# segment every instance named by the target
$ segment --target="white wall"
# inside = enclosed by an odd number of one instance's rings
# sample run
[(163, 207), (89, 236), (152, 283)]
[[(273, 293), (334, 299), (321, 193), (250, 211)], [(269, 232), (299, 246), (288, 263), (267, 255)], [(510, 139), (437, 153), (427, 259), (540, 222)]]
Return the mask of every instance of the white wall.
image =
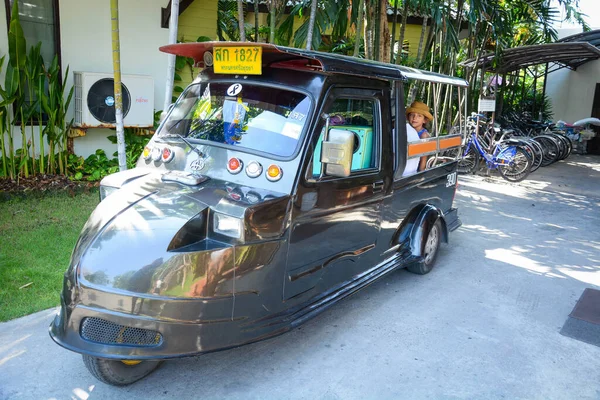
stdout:
[[(61, 52), (63, 73), (69, 65), (69, 75), (66, 81), (68, 91), (73, 83), (73, 71), (100, 72), (113, 73), (110, 5), (109, 1), (85, 0), (60, 0), (59, 5)], [(121, 74), (134, 74), (149, 75), (154, 78), (154, 108), (158, 110), (163, 107), (166, 78), (167, 55), (158, 51), (159, 47), (168, 43), (168, 30), (160, 27), (161, 7), (166, 7), (168, 0), (121, 0), (119, 4), (121, 60)], [(74, 150), (76, 154), (86, 157), (99, 149), (104, 149), (110, 158), (117, 148), (105, 138), (114, 134), (114, 130), (106, 129), (88, 129), (86, 137), (74, 138)], [(8, 43), (5, 8), (0, 6), (0, 57), (8, 53)], [(21, 148), (21, 134), (19, 128), (15, 128), (13, 135), (16, 148)], [(73, 118), (73, 101), (70, 107), (68, 118)], [(35, 126), (34, 135), (38, 137), (38, 130)], [(30, 127), (25, 131), (30, 137)], [(2, 73), (0, 78), (3, 85), (4, 78)]]
[[(168, 43), (168, 30), (160, 27), (161, 7), (165, 7), (168, 2), (164, 0), (146, 0), (142, 2), (134, 0), (121, 0), (119, 4), (121, 61), (121, 74), (134, 74), (151, 75), (154, 79), (154, 107), (157, 111), (163, 107), (166, 77), (167, 55), (158, 51), (159, 47)], [(67, 81), (68, 88), (73, 84), (72, 71), (99, 72), (111, 73), (113, 69), (110, 5), (109, 1), (85, 0), (60, 0), (62, 68), (70, 67), (70, 75)], [(115, 133), (111, 129), (88, 129), (86, 137), (74, 138), (74, 150), (76, 154), (86, 157), (99, 148), (104, 149), (110, 158), (117, 148), (105, 138)], [(71, 103), (71, 114), (73, 108)]]
[[(552, 103), (553, 117), (554, 121), (562, 120), (567, 122), (572, 123), (580, 119), (590, 117), (594, 98), (596, 83), (600, 83), (600, 59), (586, 63), (575, 71), (565, 68), (548, 75), (546, 87), (546, 92)], [(581, 33), (581, 28), (575, 29), (558, 29), (557, 31), (559, 38)]]

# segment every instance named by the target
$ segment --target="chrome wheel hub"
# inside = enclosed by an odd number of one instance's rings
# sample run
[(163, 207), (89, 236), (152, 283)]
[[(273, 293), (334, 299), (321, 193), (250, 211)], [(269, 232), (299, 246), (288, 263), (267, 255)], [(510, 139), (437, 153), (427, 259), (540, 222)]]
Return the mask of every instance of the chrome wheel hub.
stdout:
[(439, 231), (437, 225), (434, 225), (429, 233), (425, 247), (425, 263), (428, 264), (433, 260), (438, 245), (439, 237)]

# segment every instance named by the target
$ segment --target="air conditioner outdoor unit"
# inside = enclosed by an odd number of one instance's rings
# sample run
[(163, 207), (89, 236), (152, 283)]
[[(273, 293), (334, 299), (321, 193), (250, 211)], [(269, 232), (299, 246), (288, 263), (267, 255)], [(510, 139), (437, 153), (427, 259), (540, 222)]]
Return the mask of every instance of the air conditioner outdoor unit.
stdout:
[[(101, 127), (115, 127), (116, 121), (115, 110), (113, 73), (74, 72), (74, 99), (75, 107), (74, 126), (82, 128)], [(152, 76), (136, 75), (121, 75), (124, 127), (152, 127), (154, 122), (154, 84)]]

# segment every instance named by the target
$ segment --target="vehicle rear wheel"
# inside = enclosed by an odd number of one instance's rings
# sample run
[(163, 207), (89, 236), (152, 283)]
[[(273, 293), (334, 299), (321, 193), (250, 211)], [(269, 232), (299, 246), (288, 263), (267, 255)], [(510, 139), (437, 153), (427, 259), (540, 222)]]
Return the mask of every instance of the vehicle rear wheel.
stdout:
[(407, 269), (413, 273), (423, 275), (428, 273), (432, 270), (438, 255), (442, 234), (442, 228), (439, 218), (430, 229), (422, 250), (423, 257), (422, 261), (408, 266)]
[(84, 363), (89, 372), (96, 378), (104, 383), (116, 386), (123, 386), (128, 385), (141, 379), (155, 370), (161, 363), (161, 361), (143, 361), (121, 360), (113, 360), (103, 359), (87, 355), (82, 355)]

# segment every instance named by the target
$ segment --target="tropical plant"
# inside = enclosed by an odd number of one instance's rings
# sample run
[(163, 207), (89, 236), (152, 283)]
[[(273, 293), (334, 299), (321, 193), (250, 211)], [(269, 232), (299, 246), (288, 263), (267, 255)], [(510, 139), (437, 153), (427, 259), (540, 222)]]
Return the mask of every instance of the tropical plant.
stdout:
[[(23, 31), (19, 20), (18, 3), (16, 0), (13, 4), (9, 26), (8, 38), (9, 50), (9, 63), (12, 68), (12, 73), (13, 84), (16, 83), (16, 97), (14, 106), (20, 118), (21, 125), (22, 147), (26, 149), (27, 143), (26, 133), (24, 127), (24, 111), (25, 104), (24, 97), (25, 77), (26, 55), (26, 43)], [(28, 151), (20, 151), (19, 172), (22, 168), (25, 176), (28, 177)], [(17, 120), (15, 116), (13, 123)]]
[(42, 97), (42, 107), (48, 118), (44, 131), (48, 138), (49, 146), (49, 171), (56, 174), (55, 151), (58, 151), (58, 170), (61, 174), (65, 174), (66, 168), (68, 132), (74, 120), (67, 121), (66, 113), (72, 99), (74, 87), (72, 86), (65, 98), (65, 93), (66, 85), (62, 83), (66, 81), (69, 71), (68, 66), (63, 77), (61, 77), (61, 70), (58, 61), (58, 57), (55, 56), (49, 68), (44, 67), (44, 72), (48, 82), (48, 93)]
[(218, 0), (217, 21), (217, 36), (221, 42), (228, 40), (235, 41), (239, 41), (239, 25), (237, 17), (237, 2), (233, 2), (228, 0)]
[[(13, 138), (13, 133), (15, 121), (13, 112), (18, 95), (18, 81), (17, 72), (9, 61), (6, 67), (4, 88), (0, 87), (0, 94), (2, 97), (2, 102), (0, 102), (0, 143), (2, 147), (2, 158), (3, 176), (8, 176), (12, 179), (15, 179), (17, 172)], [(5, 60), (5, 56), (3, 56), (0, 63), (0, 69)]]
[[(126, 150), (127, 168), (129, 169), (134, 168), (136, 163), (138, 159), (142, 153), (145, 147), (151, 138), (150, 136), (138, 135), (133, 128), (125, 128), (125, 144)], [(108, 140), (115, 144), (117, 143), (117, 139), (116, 135), (108, 136)], [(117, 156), (116, 151), (112, 156)]]

